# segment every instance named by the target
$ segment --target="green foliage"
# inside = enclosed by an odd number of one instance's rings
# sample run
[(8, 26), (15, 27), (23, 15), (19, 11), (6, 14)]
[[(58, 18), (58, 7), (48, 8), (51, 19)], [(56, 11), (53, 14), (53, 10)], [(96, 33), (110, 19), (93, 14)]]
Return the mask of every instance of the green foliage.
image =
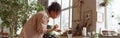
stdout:
[(112, 4), (110, 3), (114, 0), (105, 0), (103, 1), (107, 3), (105, 4)]
[[(27, 1), (25, 0), (0, 0), (0, 16), (3, 21), (2, 25), (8, 27), (10, 27), (10, 25), (12, 22), (16, 22), (21, 21), (17, 19), (24, 17), (26, 12), (26, 15), (28, 10), (27, 9), (28, 5), (27, 7)], [(23, 16), (22, 17), (22, 15), (23, 15)]]
[(42, 9), (44, 8), (36, 3), (33, 3), (29, 5), (28, 4), (28, 0), (0, 0), (0, 16), (3, 22), (2, 21), (2, 26), (9, 27), (7, 28), (12, 28), (16, 30), (19, 30), (16, 28), (21, 28), (27, 20), (27, 18), (28, 20), (31, 14), (36, 13), (32, 11), (34, 10), (35, 12), (35, 10), (40, 11), (44, 10)]
[(34, 1), (33, 1), (30, 6), (31, 6), (32, 9), (37, 11), (37, 12), (45, 10), (43, 9), (45, 8), (41, 5), (39, 5)]
[(101, 6), (107, 6), (109, 3), (110, 5), (113, 0), (103, 0), (102, 4), (101, 2), (100, 5)]

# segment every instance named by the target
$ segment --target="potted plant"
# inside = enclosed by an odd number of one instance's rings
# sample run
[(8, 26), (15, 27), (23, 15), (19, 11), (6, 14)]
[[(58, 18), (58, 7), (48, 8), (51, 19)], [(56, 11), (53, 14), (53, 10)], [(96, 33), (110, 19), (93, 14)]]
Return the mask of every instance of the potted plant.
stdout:
[[(33, 10), (38, 10), (39, 9), (39, 11), (42, 11), (43, 10), (43, 7), (33, 3), (33, 5), (28, 5), (28, 0), (0, 0), (0, 17), (1, 17), (1, 19), (3, 21), (1, 25), (4, 27), (6, 27), (9, 28), (10, 31), (10, 36), (11, 36), (11, 38), (14, 38), (14, 36), (16, 36), (16, 32), (17, 32), (18, 28), (21, 28), (27, 20), (27, 19), (29, 19), (31, 13), (31, 14), (36, 12), (32, 12)], [(36, 9), (35, 7), (37, 7)], [(33, 7), (33, 6), (35, 6)], [(41, 10), (40, 10), (41, 9)]]
[(103, 0), (102, 4), (101, 2), (100, 5), (101, 6), (106, 6), (111, 3), (112, 0)]

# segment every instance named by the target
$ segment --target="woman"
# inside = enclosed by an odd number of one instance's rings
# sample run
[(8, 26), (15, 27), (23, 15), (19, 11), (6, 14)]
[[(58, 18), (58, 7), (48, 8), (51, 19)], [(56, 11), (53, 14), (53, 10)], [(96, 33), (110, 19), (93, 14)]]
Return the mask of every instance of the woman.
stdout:
[(55, 26), (51, 29), (48, 29), (46, 28), (48, 24), (49, 19), (50, 17), (54, 19), (58, 17), (56, 16), (59, 16), (61, 12), (61, 7), (57, 2), (53, 2), (48, 8), (46, 11), (37, 13), (38, 14), (33, 15), (30, 19), (30, 20), (27, 21), (23, 27), (22, 32), (21, 30), (20, 38), (43, 38), (43, 36), (45, 33), (53, 31), (57, 29), (58, 27), (57, 23), (56, 25), (53, 25)]

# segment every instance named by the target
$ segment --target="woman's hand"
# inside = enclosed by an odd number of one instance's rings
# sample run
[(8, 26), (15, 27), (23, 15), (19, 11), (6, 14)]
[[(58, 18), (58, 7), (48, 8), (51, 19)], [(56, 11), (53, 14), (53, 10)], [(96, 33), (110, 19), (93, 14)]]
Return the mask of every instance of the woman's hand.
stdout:
[(60, 29), (58, 29), (54, 31), (58, 32), (62, 32), (61, 31)]
[(56, 31), (58, 27), (57, 23), (56, 25), (53, 25), (55, 26), (51, 29), (47, 29), (47, 33), (48, 32)]
[(57, 23), (55, 26), (54, 24), (53, 30), (56, 30), (58, 27)]

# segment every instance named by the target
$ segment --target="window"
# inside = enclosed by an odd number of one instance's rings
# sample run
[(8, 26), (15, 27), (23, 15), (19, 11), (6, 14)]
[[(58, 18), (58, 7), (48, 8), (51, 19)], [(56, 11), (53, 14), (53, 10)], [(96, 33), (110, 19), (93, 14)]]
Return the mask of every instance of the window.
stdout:
[[(98, 26), (97, 30), (100, 30), (98, 28), (104, 28), (109, 30), (112, 30), (118, 32), (118, 30), (120, 30), (120, 13), (119, 12), (120, 12), (120, 7), (119, 7), (120, 5), (119, 4), (120, 4), (120, 0), (112, 0), (112, 1), (110, 1), (110, 4), (109, 4), (106, 6), (106, 10), (105, 10), (105, 7), (101, 7), (99, 5), (103, 0), (97, 0), (96, 4), (97, 3), (97, 14), (98, 14), (98, 19), (97, 19), (98, 21), (97, 21), (97, 26)], [(101, 22), (99, 22), (100, 20), (103, 20)], [(107, 11), (105, 12), (105, 11)], [(101, 16), (102, 15), (102, 16)], [(100, 26), (100, 27), (99, 27)]]
[[(59, 3), (61, 5), (62, 9), (64, 9), (66, 10), (62, 10), (62, 11), (61, 15), (57, 18), (53, 20), (53, 19), (50, 18), (49, 24), (52, 25), (56, 24), (60, 25), (59, 28), (59, 29), (63, 30), (61, 31), (63, 32), (68, 29), (73, 27), (71, 27), (72, 25), (72, 8), (70, 8), (68, 7), (72, 6), (72, 0), (49, 0), (49, 5), (48, 6), (53, 2), (55, 1)], [(67, 8), (68, 9), (66, 9), (66, 8)]]
[(115, 31), (119, 29), (120, 29), (120, 24), (119, 26), (120, 21), (119, 17), (120, 19), (120, 9), (119, 5), (120, 7), (119, 3), (120, 5), (120, 0), (114, 0), (110, 2), (112, 3), (108, 5), (107, 8), (107, 16), (106, 14), (107, 18), (107, 26), (109, 30), (115, 30)]

